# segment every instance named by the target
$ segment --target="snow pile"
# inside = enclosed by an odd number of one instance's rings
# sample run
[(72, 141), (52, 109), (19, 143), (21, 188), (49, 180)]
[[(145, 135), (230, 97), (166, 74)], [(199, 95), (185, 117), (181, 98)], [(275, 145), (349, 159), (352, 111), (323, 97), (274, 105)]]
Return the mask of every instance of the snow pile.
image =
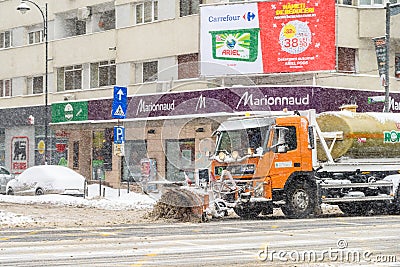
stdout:
[(34, 222), (34, 219), (30, 217), (26, 216), (23, 216), (16, 214), (13, 213), (0, 211), (0, 225), (17, 224), (26, 222), (31, 223), (29, 222)]
[[(6, 203), (25, 204), (49, 204), (59, 206), (86, 207), (108, 210), (124, 210), (145, 209), (152, 208), (156, 201), (156, 200), (147, 195), (133, 192), (128, 193), (126, 189), (114, 189), (109, 187), (103, 186), (100, 188), (98, 184), (88, 185), (88, 194), (87, 198), (53, 194), (36, 196), (24, 196), (0, 195), (0, 202)], [(26, 216), (22, 216), (0, 210), (0, 225), (5, 224), (27, 222), (31, 222), (32, 218)], [(100, 190), (102, 194), (100, 197)]]

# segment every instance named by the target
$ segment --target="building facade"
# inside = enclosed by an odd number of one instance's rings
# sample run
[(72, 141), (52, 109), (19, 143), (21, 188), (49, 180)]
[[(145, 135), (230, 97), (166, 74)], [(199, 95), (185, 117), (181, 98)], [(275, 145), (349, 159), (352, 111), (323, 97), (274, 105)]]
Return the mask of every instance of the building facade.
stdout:
[[(181, 179), (184, 174), (193, 176), (197, 168), (207, 167), (204, 152), (212, 146), (211, 134), (221, 120), (235, 109), (222, 101), (215, 104), (218, 108), (202, 113), (191, 112), (179, 114), (158, 112), (176, 110), (179, 98), (188, 97), (189, 107), (205, 105), (205, 95), (213, 95), (222, 92), (220, 88), (265, 88), (273, 91), (277, 88), (286, 88), (277, 97), (291, 97), (291, 90), (298, 90), (299, 86), (308, 86), (317, 90), (322, 88), (358, 90), (368, 92), (372, 95), (385, 92), (379, 75), (373, 38), (385, 35), (385, 2), (381, 0), (341, 0), (336, 2), (336, 43), (337, 59), (336, 70), (327, 72), (208, 76), (200, 75), (199, 68), (200, 53), (199, 40), (199, 5), (220, 4), (241, 1), (197, 0), (178, 0), (146, 1), (124, 0), (109, 1), (103, 0), (62, 0), (34, 1), (44, 13), (47, 2), (48, 61), (48, 92), (45, 91), (45, 53), (43, 25), (44, 18), (36, 7), (27, 2), (32, 9), (24, 15), (17, 11), (19, 0), (2, 0), (0, 6), (0, 74), (0, 162), (17, 174), (27, 167), (45, 163), (43, 144), (46, 117), (50, 127), (47, 143), (48, 162), (52, 164), (64, 164), (80, 172), (89, 180), (104, 179), (114, 186), (118, 186), (120, 182), (142, 176), (142, 163), (150, 162), (159, 176), (169, 179)], [(399, 109), (397, 95), (400, 84), (400, 33), (392, 30), (390, 42), (390, 90), (392, 94), (392, 109), (395, 113)], [(124, 121), (113, 120), (110, 115), (114, 84), (127, 87), (129, 97), (137, 102), (128, 105), (131, 115)], [(125, 157), (115, 156), (113, 141), (113, 125), (123, 124), (126, 128)], [(296, 100), (310, 103), (302, 108), (315, 108), (322, 98), (313, 100), (305, 98)], [(400, 16), (391, 16), (391, 29), (399, 28)], [(175, 102), (161, 102), (163, 95), (176, 96)], [(46, 94), (50, 108), (46, 111), (44, 104)], [(144, 116), (133, 115), (134, 111), (139, 114), (142, 108)]]

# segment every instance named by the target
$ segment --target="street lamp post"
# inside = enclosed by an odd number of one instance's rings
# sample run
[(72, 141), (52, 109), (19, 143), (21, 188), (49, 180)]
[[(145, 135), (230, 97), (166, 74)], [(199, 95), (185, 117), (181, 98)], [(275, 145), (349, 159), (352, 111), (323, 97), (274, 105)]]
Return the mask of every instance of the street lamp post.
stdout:
[(43, 13), (43, 9), (39, 7), (39, 5), (32, 1), (28, 0), (22, 0), (20, 4), (17, 8), (17, 10), (24, 14), (31, 9), (30, 8), (26, 3), (27, 2), (28, 2), (34, 5), (40, 12), (42, 16), (43, 20), (43, 33), (45, 41), (45, 113), (44, 117), (45, 137), (44, 141), (45, 145), (44, 150), (44, 154), (45, 164), (49, 163), (48, 162), (47, 158), (48, 144), (48, 60), (48, 7), (47, 9), (48, 4), (46, 2), (45, 5), (45, 9)]
[(390, 28), (391, 16), (394, 16), (400, 14), (400, 4), (391, 4), (389, 0), (386, 4), (386, 13), (385, 11), (386, 21), (385, 26), (386, 32), (385, 36), (386, 42), (386, 48), (385, 69), (385, 97), (384, 112), (389, 112), (390, 110), (390, 106), (389, 75), (389, 65), (390, 55), (389, 57), (390, 51)]

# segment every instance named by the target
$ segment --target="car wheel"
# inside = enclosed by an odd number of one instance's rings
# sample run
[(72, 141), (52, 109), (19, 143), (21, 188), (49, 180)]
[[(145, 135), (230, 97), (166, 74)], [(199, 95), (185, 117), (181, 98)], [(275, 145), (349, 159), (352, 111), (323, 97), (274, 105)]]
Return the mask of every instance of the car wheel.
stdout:
[(8, 188), (6, 194), (9, 195), (14, 195), (14, 192), (12, 188)]
[(39, 188), (37, 188), (35, 194), (36, 195), (44, 195), (44, 193), (43, 189)]

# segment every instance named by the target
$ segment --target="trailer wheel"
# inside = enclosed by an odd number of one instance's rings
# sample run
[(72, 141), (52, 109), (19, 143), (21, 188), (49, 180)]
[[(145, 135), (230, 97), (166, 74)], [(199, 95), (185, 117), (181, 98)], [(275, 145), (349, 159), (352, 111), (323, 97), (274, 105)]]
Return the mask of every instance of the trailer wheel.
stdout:
[(316, 203), (316, 199), (315, 190), (310, 186), (308, 182), (304, 181), (305, 182), (299, 182), (291, 184), (288, 188), (286, 192), (286, 201), (285, 205), (281, 207), (282, 212), (289, 218), (303, 218), (307, 217), (314, 211)]

